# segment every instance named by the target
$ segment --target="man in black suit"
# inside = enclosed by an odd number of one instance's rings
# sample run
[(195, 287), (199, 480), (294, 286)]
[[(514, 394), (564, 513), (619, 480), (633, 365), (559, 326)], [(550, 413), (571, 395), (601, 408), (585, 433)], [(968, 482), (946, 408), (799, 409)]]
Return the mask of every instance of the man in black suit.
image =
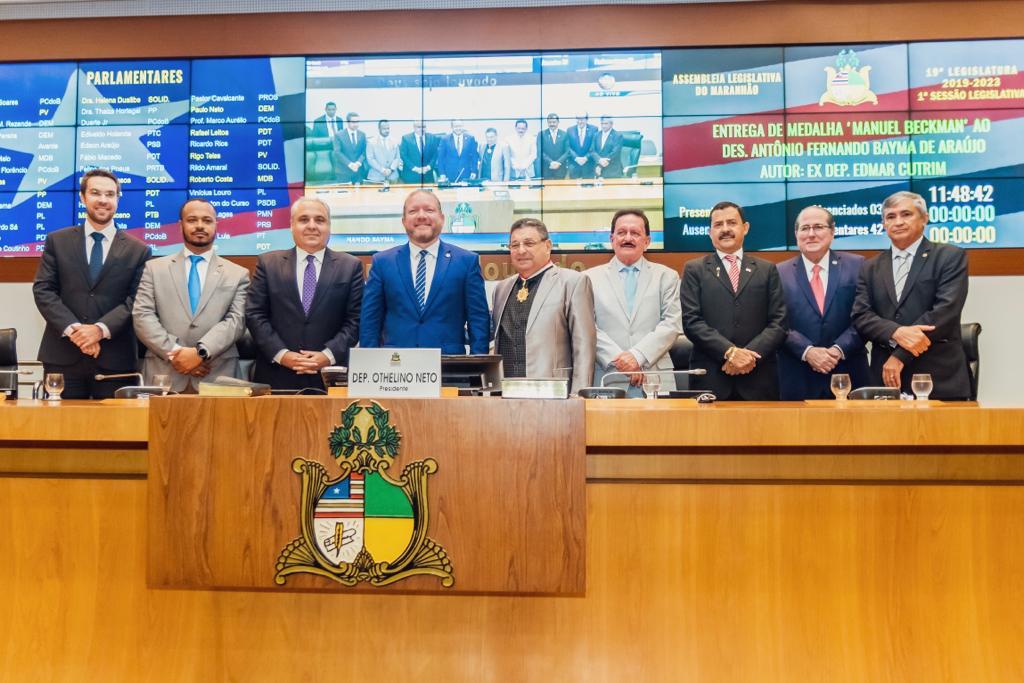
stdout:
[(684, 267), (681, 289), (683, 332), (693, 344), (690, 369), (704, 369), (707, 375), (691, 377), (692, 388), (712, 390), (720, 400), (777, 400), (779, 396), (776, 356), (786, 337), (783, 325), (786, 314), (782, 289), (777, 269), (769, 262), (743, 254), (743, 240), (750, 228), (741, 207), (731, 202), (719, 202), (711, 211), (710, 237), (716, 253), (687, 262)]
[(602, 116), (600, 121), (601, 127), (594, 140), (591, 155), (593, 159), (595, 175), (602, 178), (621, 178), (623, 174), (622, 157), (622, 135), (614, 130), (612, 118), (608, 116)]
[(436, 162), (439, 141), (437, 137), (425, 131), (425, 125), (418, 121), (413, 123), (413, 132), (402, 136), (399, 152), (402, 160), (401, 178), (403, 183), (421, 185), (434, 183), (434, 166)]
[(535, 176), (547, 179), (561, 179), (566, 177), (566, 161), (569, 155), (567, 134), (559, 128), (560, 119), (556, 113), (550, 113), (547, 117), (547, 129), (538, 133), (537, 145), (538, 155), (538, 171)]
[(325, 106), (325, 113), (314, 120), (311, 137), (327, 138), (332, 139), (336, 134), (342, 130), (342, 124), (341, 120), (337, 115), (337, 106), (335, 102), (327, 102)]
[(366, 178), (366, 158), (367, 142), (365, 133), (359, 130), (359, 115), (353, 111), (346, 115), (346, 125), (344, 129), (338, 132), (333, 139), (333, 152), (337, 177), (338, 182), (358, 184)]
[(961, 314), (968, 291), (967, 255), (964, 250), (951, 245), (932, 243), (923, 236), (929, 216), (924, 198), (915, 193), (903, 191), (889, 196), (882, 205), (883, 224), (892, 244), (891, 249), (880, 253), (865, 264), (861, 271), (852, 315), (855, 326), (864, 338), (872, 343), (871, 366), (873, 381), (910, 393), (912, 373), (930, 373), (933, 383), (931, 398), (946, 400), (968, 399), (970, 395), (970, 383), (960, 334)]
[(348, 349), (357, 343), (363, 287), (363, 266), (356, 257), (326, 248), (330, 235), (330, 208), (321, 200), (303, 196), (291, 207), (291, 229), (296, 248), (270, 252), (259, 257), (246, 302), (246, 322), (258, 350), (254, 368), (254, 380), (269, 384), (275, 389), (323, 388), (319, 370), (327, 365), (348, 364)]
[(134, 298), (149, 252), (145, 243), (115, 228), (114, 219), (120, 194), (120, 183), (112, 172), (96, 169), (83, 175), (80, 185), (80, 198), (86, 210), (86, 219), (83, 225), (61, 229), (48, 235), (33, 285), (35, 302), (46, 323), (38, 355), (46, 373), (63, 373), (65, 381), (64, 398), (110, 398), (118, 387), (136, 383), (133, 379), (96, 381), (95, 374), (136, 373), (138, 364), (138, 348), (131, 317)]

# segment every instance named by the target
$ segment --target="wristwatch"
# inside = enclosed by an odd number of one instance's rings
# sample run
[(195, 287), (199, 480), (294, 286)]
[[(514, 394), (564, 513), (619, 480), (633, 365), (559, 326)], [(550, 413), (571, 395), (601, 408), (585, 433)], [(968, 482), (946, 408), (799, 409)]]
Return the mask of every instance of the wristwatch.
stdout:
[(204, 361), (208, 359), (210, 354), (208, 350), (201, 344), (197, 344), (196, 349), (198, 354)]

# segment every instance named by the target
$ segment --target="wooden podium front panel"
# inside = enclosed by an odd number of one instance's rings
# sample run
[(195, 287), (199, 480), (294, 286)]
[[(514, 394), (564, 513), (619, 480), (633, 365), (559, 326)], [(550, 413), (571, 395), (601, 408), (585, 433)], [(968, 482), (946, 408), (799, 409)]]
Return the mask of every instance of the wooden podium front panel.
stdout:
[(484, 399), (380, 400), (403, 439), (390, 476), (397, 478), (407, 463), (432, 457), (438, 464), (437, 472), (428, 478), (428, 536), (445, 548), (452, 564), (453, 586), (445, 589), (435, 576), (414, 576), (380, 588), (361, 583), (350, 589), (323, 577), (292, 573), (284, 586), (275, 585), (275, 565), (284, 546), (300, 536), (300, 477), (291, 467), (296, 457), (324, 464), (331, 479), (341, 474), (328, 448), (328, 437), (351, 400), (318, 397), (212, 398), (181, 396), (151, 400), (150, 423), (148, 582), (151, 587), (347, 591), (351, 590), (528, 594), (583, 594), (585, 589), (585, 436), (583, 400), (547, 401)]

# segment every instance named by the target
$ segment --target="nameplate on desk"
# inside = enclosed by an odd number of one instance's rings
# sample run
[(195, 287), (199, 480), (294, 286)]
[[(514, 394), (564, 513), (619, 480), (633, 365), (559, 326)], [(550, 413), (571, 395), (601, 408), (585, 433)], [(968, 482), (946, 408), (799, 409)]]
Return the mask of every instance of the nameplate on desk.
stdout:
[(435, 398), (441, 396), (441, 358), (440, 349), (354, 348), (350, 350), (349, 362), (348, 393), (349, 398), (379, 398), (383, 397), (406, 398)]

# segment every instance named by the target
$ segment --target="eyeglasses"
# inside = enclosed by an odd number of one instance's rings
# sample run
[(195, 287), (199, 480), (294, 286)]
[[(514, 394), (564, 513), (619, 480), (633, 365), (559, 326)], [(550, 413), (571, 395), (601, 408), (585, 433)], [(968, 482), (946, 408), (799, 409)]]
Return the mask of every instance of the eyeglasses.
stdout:
[(830, 230), (830, 226), (826, 224), (805, 224), (797, 227), (797, 232), (801, 234), (806, 234), (812, 231), (819, 234)]
[(513, 242), (509, 244), (509, 251), (517, 251), (521, 248), (525, 248), (527, 250), (531, 250), (543, 242), (540, 241), (530, 240), (526, 240), (521, 242)]

